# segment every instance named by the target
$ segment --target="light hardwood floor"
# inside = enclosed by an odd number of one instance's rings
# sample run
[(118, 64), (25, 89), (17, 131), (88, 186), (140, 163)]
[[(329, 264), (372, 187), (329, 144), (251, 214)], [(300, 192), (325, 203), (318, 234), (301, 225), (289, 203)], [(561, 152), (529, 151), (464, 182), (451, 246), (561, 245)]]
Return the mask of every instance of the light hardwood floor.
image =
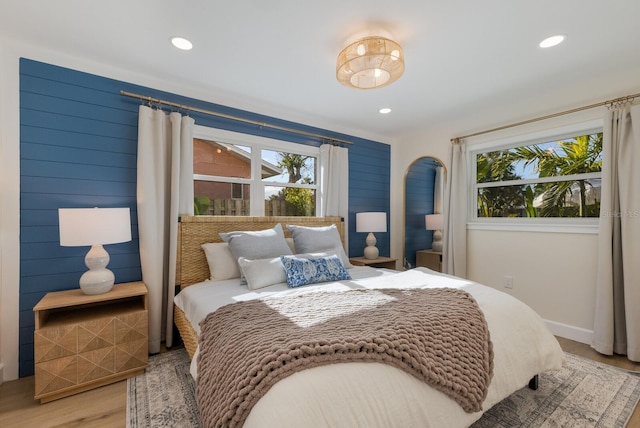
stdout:
[[(126, 380), (117, 383), (41, 405), (33, 400), (34, 384), (34, 377), (27, 377), (0, 385), (0, 427), (42, 428), (59, 427), (89, 427), (103, 428), (124, 427), (126, 418)], [(558, 339), (563, 349), (567, 352), (597, 361), (629, 370), (640, 371), (640, 363), (634, 363), (621, 356), (608, 357), (599, 354), (587, 345), (561, 338)], [(640, 427), (640, 411), (637, 406), (627, 428)]]

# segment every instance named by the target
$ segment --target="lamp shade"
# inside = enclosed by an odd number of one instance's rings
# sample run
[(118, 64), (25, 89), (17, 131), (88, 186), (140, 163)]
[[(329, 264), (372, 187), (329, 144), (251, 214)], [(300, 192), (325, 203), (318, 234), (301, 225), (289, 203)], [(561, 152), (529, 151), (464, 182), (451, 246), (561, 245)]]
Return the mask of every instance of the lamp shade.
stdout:
[(427, 214), (429, 215), (425, 215), (425, 220), (426, 230), (439, 230), (443, 229), (444, 223), (444, 218), (443, 214)]
[(130, 208), (59, 208), (59, 229), (61, 246), (84, 246), (101, 245), (127, 242), (131, 240)]
[(397, 80), (404, 73), (404, 55), (401, 47), (398, 43), (383, 37), (375, 36), (361, 39), (349, 45), (341, 51), (337, 58), (336, 73), (337, 80), (345, 86), (360, 89), (371, 89), (386, 86)]
[(91, 295), (106, 293), (112, 289), (115, 279), (113, 272), (106, 268), (110, 260), (108, 252), (104, 249), (102, 245), (131, 241), (131, 233), (130, 212), (129, 208), (62, 208), (58, 210), (59, 220), (60, 246), (92, 246), (84, 258), (85, 264), (89, 270), (82, 275), (79, 282), (81, 290), (86, 294)]
[(356, 213), (356, 232), (387, 232), (387, 227), (386, 212), (364, 212), (360, 213)]

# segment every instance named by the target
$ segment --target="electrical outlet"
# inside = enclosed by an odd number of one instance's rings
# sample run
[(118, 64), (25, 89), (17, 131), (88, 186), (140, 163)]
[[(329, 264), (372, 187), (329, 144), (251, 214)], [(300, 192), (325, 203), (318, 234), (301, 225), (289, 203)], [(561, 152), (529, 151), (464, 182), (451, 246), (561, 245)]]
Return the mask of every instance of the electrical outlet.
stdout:
[(513, 287), (513, 277), (511, 276), (504, 276), (504, 287), (510, 289), (514, 288)]

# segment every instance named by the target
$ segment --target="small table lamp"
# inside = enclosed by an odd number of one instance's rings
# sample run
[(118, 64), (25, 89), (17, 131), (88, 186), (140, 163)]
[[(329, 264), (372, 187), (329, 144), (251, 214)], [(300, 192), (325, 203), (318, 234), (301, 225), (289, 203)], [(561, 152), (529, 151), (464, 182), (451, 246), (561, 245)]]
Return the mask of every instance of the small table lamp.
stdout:
[(365, 242), (367, 245), (364, 250), (364, 257), (367, 259), (378, 259), (379, 251), (375, 245), (377, 241), (373, 233), (374, 232), (387, 232), (386, 212), (363, 212), (361, 213), (356, 213), (356, 232), (369, 232)]
[(429, 214), (425, 216), (425, 220), (426, 230), (433, 230), (432, 251), (442, 252), (443, 248), (442, 235), (442, 231), (444, 223), (444, 218), (443, 214)]
[(85, 294), (92, 295), (105, 293), (112, 289), (115, 278), (113, 272), (106, 268), (110, 260), (109, 255), (102, 245), (131, 241), (130, 208), (59, 208), (59, 229), (61, 246), (92, 246), (85, 257), (85, 264), (89, 269), (80, 278), (80, 287)]

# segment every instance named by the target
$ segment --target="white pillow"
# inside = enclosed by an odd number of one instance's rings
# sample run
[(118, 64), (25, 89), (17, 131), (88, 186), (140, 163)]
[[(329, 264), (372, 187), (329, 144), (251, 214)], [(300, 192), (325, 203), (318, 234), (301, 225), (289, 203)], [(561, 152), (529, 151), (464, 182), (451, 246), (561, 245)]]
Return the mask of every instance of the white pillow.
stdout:
[(341, 238), (336, 225), (333, 224), (329, 226), (313, 227), (293, 225), (286, 225), (287, 229), (291, 232), (295, 245), (296, 251), (300, 253), (329, 252), (335, 252), (341, 260), (344, 267), (348, 269), (353, 267), (350, 263), (343, 247)]
[(209, 267), (211, 280), (223, 280), (241, 277), (240, 276), (240, 271), (227, 243), (206, 243), (202, 245)]
[[(294, 256), (298, 258), (304, 258), (308, 259), (319, 258), (324, 258), (332, 256), (336, 256), (340, 258), (341, 251), (341, 247), (339, 248), (329, 249), (322, 251), (317, 251), (309, 253), (305, 253), (295, 254)], [(351, 264), (350, 267), (354, 267)], [(344, 267), (344, 263), (343, 264)]]
[(291, 255), (293, 254), (285, 239), (281, 224), (278, 224), (270, 229), (259, 231), (240, 231), (220, 233), (220, 237), (228, 243), (232, 254), (235, 260), (241, 257), (252, 259), (270, 258), (282, 255)]
[(296, 252), (295, 244), (293, 238), (285, 238), (286, 241), (292, 253), (295, 254)]
[(251, 260), (240, 256), (238, 263), (247, 283), (249, 289), (254, 290), (280, 283), (286, 283), (287, 280), (285, 271), (280, 257)]

